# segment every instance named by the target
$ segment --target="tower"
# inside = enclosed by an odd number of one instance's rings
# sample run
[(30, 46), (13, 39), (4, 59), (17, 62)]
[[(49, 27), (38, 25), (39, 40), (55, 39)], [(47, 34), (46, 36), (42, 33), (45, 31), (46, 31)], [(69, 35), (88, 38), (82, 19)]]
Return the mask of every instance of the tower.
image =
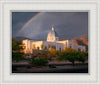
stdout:
[(48, 33), (47, 40), (47, 41), (52, 42), (59, 41), (59, 39), (58, 35), (55, 30), (52, 24), (52, 30)]

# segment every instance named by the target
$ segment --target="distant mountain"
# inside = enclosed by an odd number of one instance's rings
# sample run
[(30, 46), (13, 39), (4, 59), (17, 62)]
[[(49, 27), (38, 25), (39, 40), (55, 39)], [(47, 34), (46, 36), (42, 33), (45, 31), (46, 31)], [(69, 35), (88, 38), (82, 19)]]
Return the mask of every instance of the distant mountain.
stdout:
[(29, 38), (23, 37), (14, 37), (11, 39), (14, 39), (20, 42), (22, 42), (22, 40), (27, 39), (31, 40)]
[(76, 37), (70, 40), (73, 40), (74, 44), (77, 45), (81, 45), (86, 46), (86, 50), (88, 50), (88, 37), (86, 35), (83, 35)]
[(29, 40), (40, 41), (40, 39), (32, 39), (25, 37), (14, 37), (11, 39), (14, 39), (20, 42), (22, 42), (22, 40), (28, 39)]

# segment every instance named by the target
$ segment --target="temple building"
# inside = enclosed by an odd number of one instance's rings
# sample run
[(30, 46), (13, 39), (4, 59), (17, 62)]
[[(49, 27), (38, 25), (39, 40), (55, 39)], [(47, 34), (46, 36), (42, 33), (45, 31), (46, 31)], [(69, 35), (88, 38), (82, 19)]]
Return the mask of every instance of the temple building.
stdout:
[(48, 50), (52, 48), (57, 49), (55, 50), (61, 51), (65, 49), (65, 47), (72, 48), (76, 50), (85, 51), (86, 50), (85, 46), (77, 45), (74, 44), (72, 40), (63, 40), (59, 41), (59, 39), (58, 35), (53, 26), (52, 25), (52, 30), (48, 33), (47, 38), (47, 40), (45, 41), (37, 41), (29, 40), (27, 39), (22, 41), (22, 42), (25, 46), (24, 52), (27, 53), (33, 53), (34, 50)]

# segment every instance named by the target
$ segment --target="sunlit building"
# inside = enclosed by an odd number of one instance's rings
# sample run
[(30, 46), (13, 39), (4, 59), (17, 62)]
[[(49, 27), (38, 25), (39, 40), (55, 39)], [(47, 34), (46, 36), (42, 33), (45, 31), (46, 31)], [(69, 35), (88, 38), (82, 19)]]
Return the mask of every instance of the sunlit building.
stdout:
[(76, 50), (85, 51), (86, 50), (85, 46), (77, 45), (74, 44), (72, 40), (61, 40), (60, 42), (58, 35), (53, 26), (52, 25), (52, 30), (48, 33), (47, 38), (47, 40), (45, 41), (37, 41), (29, 40), (27, 39), (22, 41), (22, 42), (25, 46), (24, 52), (27, 53), (31, 53), (35, 50), (48, 50), (52, 48), (57, 49), (55, 50), (61, 51), (65, 49), (66, 47), (75, 49)]

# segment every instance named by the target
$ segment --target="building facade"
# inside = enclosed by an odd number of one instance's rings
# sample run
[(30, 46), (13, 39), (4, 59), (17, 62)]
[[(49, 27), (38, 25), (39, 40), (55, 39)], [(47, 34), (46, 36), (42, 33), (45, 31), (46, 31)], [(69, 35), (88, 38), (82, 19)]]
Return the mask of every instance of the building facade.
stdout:
[(48, 33), (47, 38), (47, 40), (45, 41), (37, 41), (29, 40), (27, 39), (22, 41), (22, 42), (25, 46), (24, 53), (33, 53), (33, 50), (48, 50), (52, 48), (57, 49), (55, 50), (61, 51), (65, 49), (66, 47), (71, 48), (76, 50), (85, 51), (86, 51), (86, 50), (85, 46), (77, 45), (74, 44), (72, 40), (65, 40), (59, 41), (59, 38), (57, 32), (55, 31), (53, 26), (52, 25), (52, 30)]

